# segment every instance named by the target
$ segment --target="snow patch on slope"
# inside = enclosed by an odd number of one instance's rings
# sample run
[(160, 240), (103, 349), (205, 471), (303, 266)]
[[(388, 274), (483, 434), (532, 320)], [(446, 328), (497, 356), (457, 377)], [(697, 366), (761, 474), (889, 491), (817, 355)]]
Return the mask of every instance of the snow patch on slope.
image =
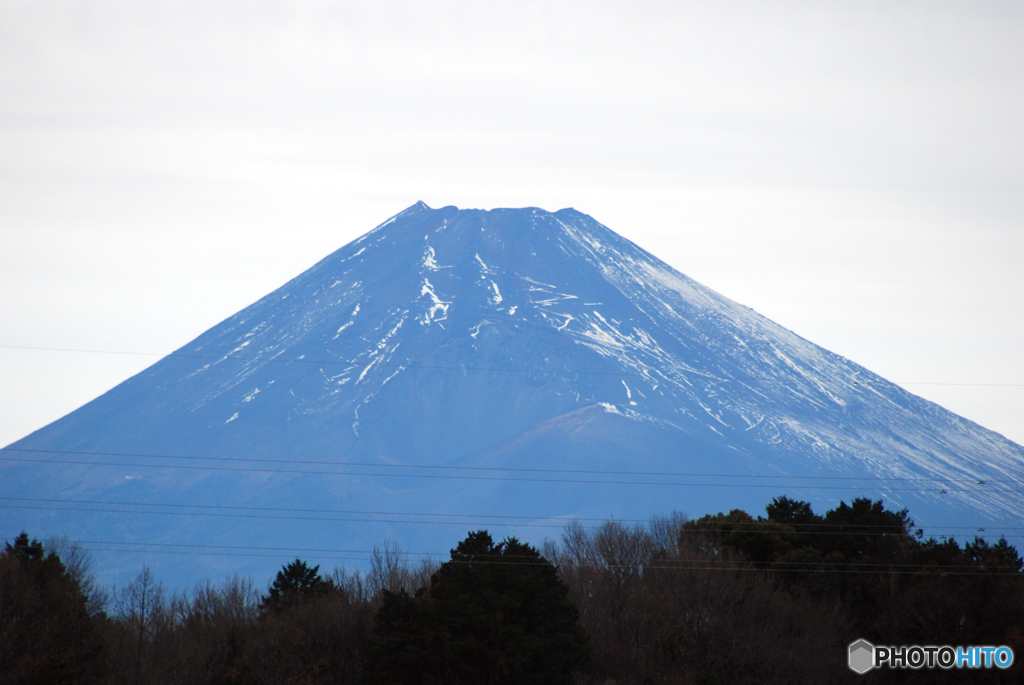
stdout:
[[(429, 308), (420, 319), (421, 325), (427, 325), (447, 319), (449, 307), (452, 303), (440, 300), (434, 291), (434, 287), (428, 279), (424, 278), (420, 294), (421, 298), (425, 296), (430, 298), (431, 304)], [(440, 312), (441, 316), (436, 315)]]

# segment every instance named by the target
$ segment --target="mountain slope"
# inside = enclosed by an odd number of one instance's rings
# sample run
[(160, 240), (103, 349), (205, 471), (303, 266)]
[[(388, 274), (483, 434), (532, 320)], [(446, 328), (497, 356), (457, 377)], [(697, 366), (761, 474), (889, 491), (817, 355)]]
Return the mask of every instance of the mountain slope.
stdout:
[[(787, 493), (824, 507), (855, 496), (883, 497), (891, 505), (908, 506), (917, 521), (961, 536), (969, 532), (951, 526), (1012, 527), (1024, 520), (1024, 448), (901, 389), (698, 284), (579, 211), (433, 209), (418, 203), (336, 252), (285, 285), (89, 404), (12, 445), (5, 455), (37, 462), (3, 462), (4, 496), (135, 504), (122, 506), (39, 503), (44, 509), (7, 510), (14, 527), (98, 540), (253, 545), (271, 536), (316, 549), (364, 549), (389, 535), (411, 548), (443, 551), (469, 527), (484, 526), (534, 539), (559, 532), (543, 526), (563, 517), (641, 517), (678, 508), (694, 515), (738, 505), (758, 512), (772, 495)], [(261, 573), (278, 562), (211, 557), (206, 567), (169, 554), (159, 565), (177, 580), (239, 567)], [(302, 521), (262, 518), (273, 508), (307, 510)], [(537, 472), (522, 469), (689, 474), (668, 476)], [(135, 562), (128, 554), (103, 558), (112, 573)], [(253, 508), (209, 510), (146, 506), (152, 503)], [(401, 517), (394, 512), (466, 515), (462, 518)], [(107, 511), (51, 512), (53, 506)], [(382, 513), (323, 514), (321, 510)], [(44, 460), (90, 464), (39, 464)]]

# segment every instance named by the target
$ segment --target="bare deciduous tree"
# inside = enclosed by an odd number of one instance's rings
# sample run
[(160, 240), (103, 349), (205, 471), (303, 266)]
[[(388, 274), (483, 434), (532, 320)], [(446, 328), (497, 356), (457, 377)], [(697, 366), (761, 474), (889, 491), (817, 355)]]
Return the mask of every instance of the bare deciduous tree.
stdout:
[(93, 559), (86, 549), (77, 541), (71, 541), (67, 536), (55, 537), (48, 539), (44, 546), (50, 554), (55, 554), (63, 563), (70, 578), (77, 582), (82, 593), (86, 597), (88, 612), (95, 617), (105, 610), (110, 599), (108, 591), (97, 583), (93, 570)]
[[(846, 621), (838, 604), (789, 596), (767, 574), (741, 568), (735, 555), (693, 535), (682, 535), (685, 517), (677, 514), (651, 520), (648, 526), (626, 526), (613, 520), (590, 530), (570, 522), (559, 543), (549, 541), (543, 550), (557, 565), (591, 639), (598, 683), (608, 679), (621, 683), (721, 682), (726, 683), (827, 683), (842, 675), (842, 645), (838, 644)], [(805, 660), (806, 648), (819, 655), (833, 655), (832, 659)]]

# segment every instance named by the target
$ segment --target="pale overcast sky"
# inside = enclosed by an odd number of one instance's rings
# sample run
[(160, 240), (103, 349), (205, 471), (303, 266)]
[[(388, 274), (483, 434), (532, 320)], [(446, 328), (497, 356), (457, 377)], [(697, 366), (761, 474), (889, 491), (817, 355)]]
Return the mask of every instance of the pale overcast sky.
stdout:
[(299, 273), (319, 259), (419, 199), (432, 206), (578, 208), (698, 280), (835, 352), (1020, 443), (1024, 434), (1024, 4), (991, 2), (529, 2), (68, 1), (0, 0), (0, 444), (7, 444), (67, 413), (155, 361), (149, 356), (13, 349), (25, 347), (168, 353)]

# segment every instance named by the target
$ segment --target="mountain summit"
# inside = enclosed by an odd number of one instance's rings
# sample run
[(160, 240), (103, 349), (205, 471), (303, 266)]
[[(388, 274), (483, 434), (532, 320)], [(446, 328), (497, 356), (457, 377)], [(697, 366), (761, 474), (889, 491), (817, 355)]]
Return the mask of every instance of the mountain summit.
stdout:
[[(251, 555), (254, 547), (321, 550), (323, 558), (397, 538), (406, 548), (443, 552), (469, 528), (485, 527), (531, 539), (557, 535), (564, 518), (641, 518), (675, 509), (695, 516), (738, 506), (755, 512), (779, 493), (810, 501), (821, 510), (854, 497), (884, 498), (888, 507), (908, 507), (918, 523), (961, 538), (1024, 521), (1024, 448), (900, 388), (708, 289), (577, 210), (431, 208), (419, 202), (332, 254), (298, 277), (85, 406), (8, 447), (1, 465), (5, 496), (49, 501), (9, 511), (10, 533), (58, 534), (173, 551), (180, 545), (234, 546)], [(207, 565), (171, 554), (155, 565), (182, 580), (239, 568), (255, 572), (278, 565), (279, 559), (209, 557)], [(114, 572), (136, 559), (125, 552), (101, 557), (101, 566)]]

